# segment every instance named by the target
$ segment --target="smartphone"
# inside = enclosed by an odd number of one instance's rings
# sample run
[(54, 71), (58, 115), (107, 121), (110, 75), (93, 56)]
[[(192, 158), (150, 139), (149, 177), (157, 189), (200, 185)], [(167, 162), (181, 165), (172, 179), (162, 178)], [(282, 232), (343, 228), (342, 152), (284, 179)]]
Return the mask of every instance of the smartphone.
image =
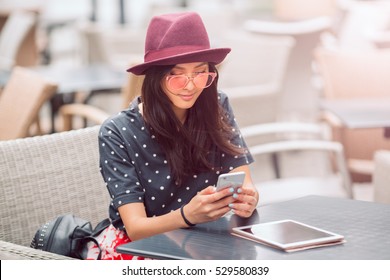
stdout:
[(242, 186), (245, 178), (245, 172), (241, 171), (239, 172), (227, 173), (219, 175), (216, 187), (218, 192), (219, 191), (223, 189), (232, 187), (236, 189), (237, 188)]

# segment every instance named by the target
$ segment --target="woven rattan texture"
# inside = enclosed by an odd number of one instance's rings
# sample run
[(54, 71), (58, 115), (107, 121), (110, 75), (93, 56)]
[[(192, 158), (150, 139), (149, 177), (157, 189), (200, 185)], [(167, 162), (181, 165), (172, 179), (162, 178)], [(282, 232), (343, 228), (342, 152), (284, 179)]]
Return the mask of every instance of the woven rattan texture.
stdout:
[(97, 138), (99, 126), (42, 136), (0, 142), (0, 239), (9, 242), (25, 246), (29, 246), (33, 236), (40, 225), (60, 214), (71, 213), (88, 220), (94, 225), (108, 216), (109, 197), (99, 171), (98, 156), (98, 142)]
[(3, 241), (0, 240), (0, 260), (73, 260), (65, 256), (60, 255), (31, 248)]

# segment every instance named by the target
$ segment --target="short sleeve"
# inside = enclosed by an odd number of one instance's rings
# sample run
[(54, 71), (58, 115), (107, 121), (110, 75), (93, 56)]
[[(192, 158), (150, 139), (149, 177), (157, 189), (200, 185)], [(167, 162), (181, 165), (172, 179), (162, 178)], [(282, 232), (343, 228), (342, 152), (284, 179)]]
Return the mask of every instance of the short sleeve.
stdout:
[(124, 204), (135, 202), (143, 202), (144, 196), (144, 191), (138, 178), (136, 169), (134, 165), (134, 159), (130, 158), (132, 148), (127, 142), (123, 140), (123, 135), (112, 120), (109, 120), (103, 124), (100, 130), (99, 137), (100, 169), (106, 184), (112, 200), (112, 203), (115, 209)]

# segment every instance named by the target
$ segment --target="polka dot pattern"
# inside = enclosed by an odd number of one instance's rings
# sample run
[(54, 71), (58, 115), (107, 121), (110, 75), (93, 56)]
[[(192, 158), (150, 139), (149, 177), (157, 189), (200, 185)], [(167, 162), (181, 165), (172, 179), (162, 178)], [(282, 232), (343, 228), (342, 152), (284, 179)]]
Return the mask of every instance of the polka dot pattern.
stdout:
[[(139, 99), (135, 99), (128, 109), (112, 117), (102, 125), (99, 136), (100, 170), (112, 199), (109, 209), (110, 217), (117, 228), (123, 228), (123, 224), (118, 213), (118, 207), (125, 204), (142, 202), (145, 206), (146, 212), (149, 217), (161, 215), (177, 209), (183, 204), (189, 202), (196, 193), (205, 188), (216, 183), (219, 174), (228, 172), (239, 166), (251, 163), (253, 159), (249, 153), (234, 157), (219, 151), (215, 146), (210, 153), (210, 161), (217, 167), (209, 172), (194, 174), (179, 187), (174, 181), (169, 168), (169, 164), (155, 138), (146, 125), (138, 109)], [(233, 127), (236, 136), (230, 140), (238, 146), (247, 147), (234, 120), (234, 116), (226, 95), (221, 93), (218, 99), (227, 112), (226, 116)]]

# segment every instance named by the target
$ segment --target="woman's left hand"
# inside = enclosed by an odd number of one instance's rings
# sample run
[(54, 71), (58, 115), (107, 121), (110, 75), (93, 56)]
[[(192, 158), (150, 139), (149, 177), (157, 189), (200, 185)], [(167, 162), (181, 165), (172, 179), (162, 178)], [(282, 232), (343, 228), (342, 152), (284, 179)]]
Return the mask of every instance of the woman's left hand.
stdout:
[(241, 217), (242, 217), (246, 218), (251, 216), (253, 212), (256, 208), (258, 201), (258, 194), (255, 188), (251, 187), (241, 186), (243, 187), (238, 188), (236, 192), (233, 196), (236, 200), (228, 206), (232, 209), (234, 213)]

